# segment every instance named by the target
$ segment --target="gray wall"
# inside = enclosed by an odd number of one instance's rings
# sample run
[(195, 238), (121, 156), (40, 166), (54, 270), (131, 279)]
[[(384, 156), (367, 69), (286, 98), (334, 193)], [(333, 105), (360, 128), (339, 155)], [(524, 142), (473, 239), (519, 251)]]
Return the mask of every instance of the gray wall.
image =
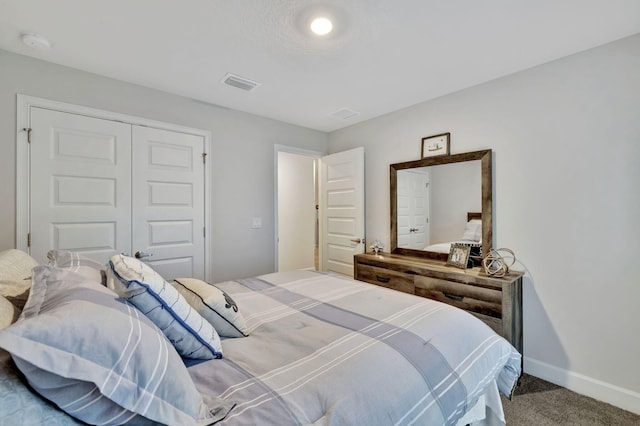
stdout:
[[(213, 280), (218, 281), (273, 272), (275, 263), (274, 246), (274, 144), (287, 145), (325, 153), (327, 145), (327, 134), (256, 116), (193, 101), (189, 99), (37, 60), (0, 50), (0, 186), (0, 250), (15, 247), (15, 183), (16, 97), (17, 93), (132, 115), (207, 130), (212, 133), (212, 150), (210, 154), (212, 206), (212, 258)], [(259, 229), (250, 229), (253, 216), (261, 216), (263, 227)]]
[(524, 344), (525, 370), (639, 413), (640, 409), (640, 341), (638, 337), (640, 288), (636, 269), (640, 226), (640, 34), (397, 112), (329, 134), (329, 148), (332, 153), (363, 145), (366, 152), (367, 240), (381, 239), (389, 243), (388, 164), (420, 158), (421, 137), (451, 131), (451, 152), (455, 153), (490, 148), (494, 150), (494, 246), (512, 248), (520, 261), (517, 268), (527, 271), (524, 286)]

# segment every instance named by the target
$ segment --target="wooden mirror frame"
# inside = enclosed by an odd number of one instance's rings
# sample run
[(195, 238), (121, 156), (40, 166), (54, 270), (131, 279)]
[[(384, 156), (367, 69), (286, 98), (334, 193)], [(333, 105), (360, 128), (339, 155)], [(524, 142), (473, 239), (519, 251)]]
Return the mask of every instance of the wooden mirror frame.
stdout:
[(397, 172), (401, 170), (462, 162), (480, 160), (481, 164), (482, 222), (482, 253), (486, 254), (491, 250), (493, 237), (492, 190), (492, 152), (490, 149), (464, 153), (426, 158), (419, 160), (393, 164), (390, 165), (390, 234), (391, 253), (417, 257), (447, 260), (448, 254), (401, 248), (397, 248)]

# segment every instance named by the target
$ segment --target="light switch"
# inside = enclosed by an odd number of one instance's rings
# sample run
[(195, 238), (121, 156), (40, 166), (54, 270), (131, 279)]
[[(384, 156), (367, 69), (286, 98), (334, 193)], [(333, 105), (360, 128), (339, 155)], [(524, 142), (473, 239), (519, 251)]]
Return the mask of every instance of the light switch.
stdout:
[(252, 220), (252, 228), (254, 229), (261, 228), (262, 226), (262, 218), (260, 217), (253, 217)]

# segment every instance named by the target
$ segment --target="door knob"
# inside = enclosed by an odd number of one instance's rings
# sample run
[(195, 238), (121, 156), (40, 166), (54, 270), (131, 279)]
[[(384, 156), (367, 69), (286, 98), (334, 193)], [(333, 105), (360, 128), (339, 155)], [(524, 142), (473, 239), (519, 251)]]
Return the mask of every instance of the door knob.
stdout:
[(140, 259), (153, 256), (153, 254), (151, 253), (146, 253), (138, 251), (134, 254), (134, 256), (136, 259)]
[(350, 239), (350, 241), (355, 243), (358, 244), (363, 243), (364, 245), (364, 239), (359, 239), (355, 238), (357, 239)]

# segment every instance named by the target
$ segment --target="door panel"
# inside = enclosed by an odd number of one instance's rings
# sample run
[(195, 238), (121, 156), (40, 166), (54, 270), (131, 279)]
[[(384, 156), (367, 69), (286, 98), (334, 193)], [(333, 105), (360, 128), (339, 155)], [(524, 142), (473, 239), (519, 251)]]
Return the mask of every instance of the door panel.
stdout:
[(428, 221), (429, 211), (429, 176), (425, 173), (402, 170), (397, 175), (397, 246), (400, 248), (422, 250), (428, 245), (429, 235), (429, 225)]
[(338, 153), (323, 157), (321, 161), (320, 186), (321, 201), (320, 220), (320, 234), (321, 242), (320, 261), (322, 270), (336, 272), (353, 277), (353, 255), (364, 252), (364, 148), (357, 148), (352, 150)]
[(30, 211), (31, 256), (41, 263), (46, 263), (46, 255), (49, 249), (62, 249), (78, 251), (100, 262), (105, 262), (114, 254), (120, 252), (130, 252), (131, 170), (131, 126), (123, 123), (32, 107), (30, 111), (32, 132), (30, 148), (30, 182), (31, 186)]
[(133, 202), (133, 253), (139, 252), (150, 255), (143, 259), (166, 279), (170, 280), (180, 277), (192, 277), (204, 279), (204, 166), (202, 156), (204, 148), (204, 137), (144, 127), (133, 126), (133, 159), (135, 166), (133, 170), (133, 191), (135, 195)]

